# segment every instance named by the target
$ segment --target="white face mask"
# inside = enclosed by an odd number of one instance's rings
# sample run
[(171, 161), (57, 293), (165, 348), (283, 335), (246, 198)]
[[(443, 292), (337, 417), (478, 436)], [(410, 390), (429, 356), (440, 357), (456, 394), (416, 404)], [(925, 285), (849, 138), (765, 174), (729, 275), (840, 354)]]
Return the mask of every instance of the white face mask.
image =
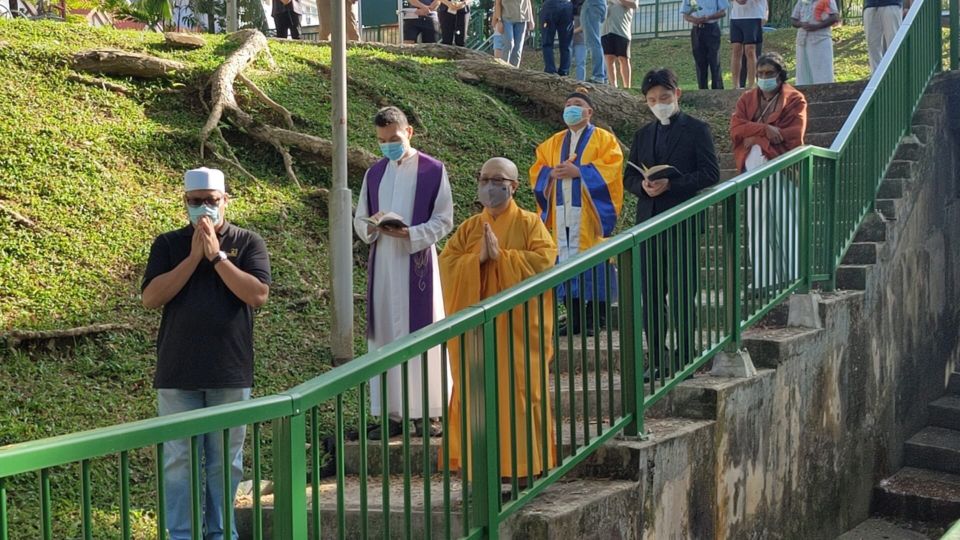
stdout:
[(651, 111), (663, 125), (669, 125), (671, 116), (673, 116), (677, 109), (677, 102), (675, 101), (668, 104), (660, 103), (650, 106)]

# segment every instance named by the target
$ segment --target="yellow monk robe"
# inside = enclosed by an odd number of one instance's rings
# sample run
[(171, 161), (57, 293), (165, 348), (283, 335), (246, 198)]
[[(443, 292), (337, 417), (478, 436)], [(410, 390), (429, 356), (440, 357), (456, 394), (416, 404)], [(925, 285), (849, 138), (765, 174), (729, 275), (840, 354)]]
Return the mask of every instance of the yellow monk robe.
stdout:
[[(598, 243), (613, 234), (623, 204), (623, 155), (616, 137), (608, 131), (588, 123), (583, 129), (575, 148), (571, 149), (572, 131), (568, 129), (555, 134), (539, 145), (536, 151), (536, 161), (529, 172), (541, 219), (553, 234), (558, 246), (559, 264)], [(550, 174), (554, 167), (567, 160), (572, 154), (576, 154), (573, 164), (580, 168), (581, 178), (569, 180), (550, 180)], [(578, 281), (574, 279), (572, 297), (591, 300), (593, 295), (592, 272), (584, 274), (584, 294), (580, 294)], [(601, 300), (605, 300), (605, 271), (599, 268), (596, 274), (598, 280), (597, 289)], [(564, 285), (558, 289), (561, 298), (565, 297)], [(565, 183), (569, 184), (566, 190), (561, 185)]]
[[(552, 292), (544, 295), (543, 331), (544, 345), (541, 359), (539, 301), (536, 297), (528, 302), (529, 324), (524, 328), (523, 307), (515, 308), (512, 329), (505, 313), (496, 322), (497, 350), (500, 474), (504, 477), (512, 476), (511, 444), (516, 441), (517, 475), (539, 474), (556, 465), (556, 447), (549, 395), (548, 368), (552, 360), (553, 306)], [(520, 209), (512, 199), (507, 210), (495, 218), (485, 211), (464, 221), (447, 243), (439, 257), (440, 273), (446, 311), (448, 316), (498, 293), (554, 266), (557, 252), (553, 239), (536, 214)], [(469, 424), (461, 415), (461, 403), (466, 389), (461, 387), (460, 338), (449, 342), (450, 366), (454, 382), (448, 417), (450, 460), (451, 470), (458, 470), (465, 465), (461, 447), (461, 431)], [(485, 223), (489, 223), (499, 242), (500, 258), (480, 264), (479, 258)], [(510, 433), (510, 395), (515, 399), (516, 439)], [(529, 336), (530, 384), (526, 381), (524, 335)], [(527, 423), (528, 415), (532, 422), (532, 464), (528, 464)], [(467, 347), (467, 363), (494, 359), (480, 359)], [(510, 369), (514, 371), (514, 387), (509, 388)], [(509, 334), (513, 333), (513, 356), (511, 360)], [(547, 448), (543, 444), (543, 426), (547, 432)], [(528, 395), (531, 400), (529, 410), (526, 403)], [(545, 409), (542, 401), (547, 397)]]

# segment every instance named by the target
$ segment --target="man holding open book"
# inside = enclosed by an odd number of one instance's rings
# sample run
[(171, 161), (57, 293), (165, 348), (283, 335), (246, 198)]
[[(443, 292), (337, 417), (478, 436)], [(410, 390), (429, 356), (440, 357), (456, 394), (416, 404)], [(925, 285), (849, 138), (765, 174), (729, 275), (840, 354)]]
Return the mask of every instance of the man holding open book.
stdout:
[[(640, 223), (672, 208), (695, 196), (700, 190), (717, 183), (719, 179), (719, 166), (709, 125), (682, 112), (679, 106), (681, 91), (674, 73), (669, 68), (649, 71), (643, 78), (642, 91), (651, 110), (657, 119), (635, 133), (624, 178), (624, 187), (638, 197), (636, 222)], [(697, 353), (694, 349), (694, 302), (697, 292), (697, 271), (688, 276), (690, 268), (698, 268), (699, 232), (682, 230), (683, 225), (673, 227), (649, 241), (649, 248), (641, 250), (641, 269), (646, 279), (643, 287), (645, 331), (649, 345), (650, 369), (648, 376), (658, 377), (663, 374), (670, 359), (670, 376)], [(665, 326), (668, 321), (673, 329), (672, 347), (668, 351)], [(664, 316), (667, 292), (670, 296), (669, 317)]]
[[(360, 239), (370, 245), (367, 280), (367, 333), (369, 350), (373, 351), (443, 318), (444, 312), (435, 244), (453, 229), (453, 206), (450, 186), (444, 164), (410, 146), (413, 130), (403, 112), (395, 107), (385, 107), (378, 112), (374, 120), (383, 158), (368, 169), (363, 180), (354, 221), (354, 229)], [(412, 419), (416, 436), (440, 436), (440, 423), (435, 420), (447, 405), (449, 396), (443, 394), (442, 387), (450, 388), (449, 373), (442, 367), (440, 351), (438, 347), (407, 361), (407, 383), (404, 391), (402, 367), (398, 366), (370, 381), (371, 414), (382, 417), (381, 425), (370, 432), (371, 440), (403, 433), (405, 419)], [(407, 407), (402, 403), (405, 395), (408, 399)], [(444, 376), (448, 378), (446, 386), (442, 384)]]

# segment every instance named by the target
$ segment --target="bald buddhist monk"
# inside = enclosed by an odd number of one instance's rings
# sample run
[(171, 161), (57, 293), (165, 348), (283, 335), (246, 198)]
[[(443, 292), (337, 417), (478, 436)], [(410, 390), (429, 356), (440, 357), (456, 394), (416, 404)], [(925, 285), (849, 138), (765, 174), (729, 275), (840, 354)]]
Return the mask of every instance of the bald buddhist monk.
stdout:
[[(467, 356), (461, 364), (459, 337), (450, 344), (451, 369), (454, 381), (449, 413), (450, 468), (457, 471), (466, 465), (461, 446), (461, 431), (467, 427), (460, 408), (466, 393), (461, 374), (471, 362), (497, 362), (500, 474), (503, 478), (538, 476), (556, 465), (556, 447), (548, 389), (544, 383), (552, 359), (553, 305), (552, 291), (544, 294), (542, 320), (539, 297), (527, 302), (527, 321), (522, 307), (515, 308), (512, 326), (506, 313), (496, 320), (497, 353), (495, 358), (479, 357), (472, 346), (466, 348)], [(463, 222), (448, 242), (439, 258), (440, 274), (446, 313), (450, 315), (503, 291), (555, 265), (557, 248), (552, 235), (535, 213), (521, 209), (513, 199), (519, 180), (519, 171), (513, 162), (504, 158), (494, 158), (484, 163), (478, 178), (478, 197), (484, 210)], [(515, 413), (515, 437), (511, 430), (511, 398)], [(529, 378), (526, 371), (527, 358), (530, 366)], [(512, 369), (514, 381), (511, 388), (510, 373)], [(515, 450), (516, 468), (512, 456)]]

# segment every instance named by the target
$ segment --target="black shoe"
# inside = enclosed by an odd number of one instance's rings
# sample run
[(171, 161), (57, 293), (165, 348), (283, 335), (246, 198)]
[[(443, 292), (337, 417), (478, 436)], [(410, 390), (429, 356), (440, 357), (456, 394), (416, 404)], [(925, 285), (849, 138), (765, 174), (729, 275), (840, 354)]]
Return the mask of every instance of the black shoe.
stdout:
[[(437, 437), (441, 436), (443, 432), (440, 420), (436, 418), (431, 418), (427, 420), (428, 432), (428, 437)], [(413, 419), (414, 431), (414, 436), (424, 438), (424, 423), (423, 419)]]
[[(559, 328), (558, 333), (559, 336), (567, 336), (569, 331), (567, 323), (562, 323)], [(572, 334), (575, 335), (580, 335), (580, 328), (575, 325)]]
[[(388, 423), (388, 439), (401, 434), (403, 430), (402, 423), (389, 418)], [(382, 424), (373, 427), (368, 432), (368, 439), (373, 440), (381, 440), (381, 436)]]

